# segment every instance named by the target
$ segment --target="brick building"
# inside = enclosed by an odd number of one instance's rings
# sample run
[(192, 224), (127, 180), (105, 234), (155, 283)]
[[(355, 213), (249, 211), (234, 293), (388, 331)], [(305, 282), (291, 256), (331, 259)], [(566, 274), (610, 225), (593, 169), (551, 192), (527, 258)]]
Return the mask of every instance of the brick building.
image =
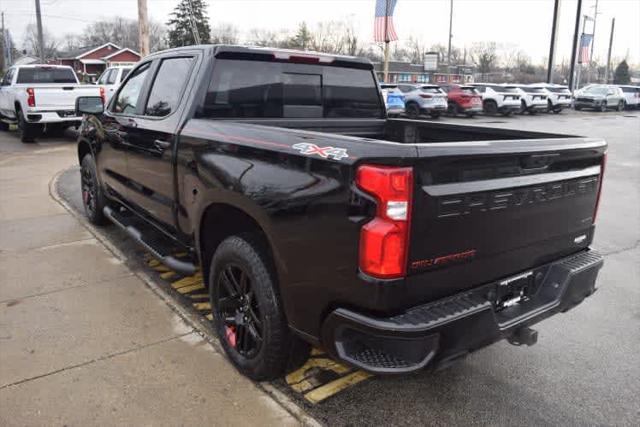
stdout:
[(78, 76), (82, 76), (83, 80), (93, 80), (103, 72), (107, 68), (111, 66), (124, 65), (131, 65), (142, 59), (140, 54), (128, 48), (122, 48), (113, 43), (106, 43), (102, 45), (90, 46), (77, 49), (73, 51), (60, 53), (54, 62), (60, 65), (67, 65), (72, 67), (77, 72)]

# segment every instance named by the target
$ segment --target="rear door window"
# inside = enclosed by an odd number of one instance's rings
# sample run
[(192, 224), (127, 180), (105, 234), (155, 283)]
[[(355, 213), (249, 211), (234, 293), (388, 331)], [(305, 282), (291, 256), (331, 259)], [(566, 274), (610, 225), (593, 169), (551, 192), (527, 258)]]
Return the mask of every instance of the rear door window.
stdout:
[(122, 72), (120, 78), (120, 83), (125, 80), (129, 73), (130, 73), (131, 69), (122, 69)]
[(191, 67), (193, 61), (193, 57), (181, 57), (177, 58), (163, 59), (158, 70), (151, 90), (149, 96), (145, 110), (145, 115), (159, 117), (167, 116), (177, 109), (185, 84), (188, 80)]
[(50, 83), (55, 84), (73, 84), (77, 83), (75, 75), (71, 69), (65, 68), (41, 67), (35, 67), (33, 68), (22, 68), (18, 70), (17, 84), (46, 84)]
[(371, 70), (328, 66), (311, 64), (297, 64), (282, 62), (268, 62), (239, 59), (220, 59), (215, 62), (213, 76), (204, 102), (203, 115), (207, 117), (285, 118), (322, 117), (380, 117), (382, 113), (378, 92), (378, 87)]
[(116, 101), (113, 105), (113, 113), (131, 114), (135, 114), (137, 109), (138, 101), (140, 97), (141, 91), (148, 73), (150, 65), (150, 63), (146, 63), (137, 69), (134, 74), (124, 85), (118, 93)]
[(106, 79), (106, 84), (113, 85), (111, 84), (115, 84), (117, 77), (118, 71), (117, 69), (113, 69), (111, 70), (110, 70), (109, 74)]

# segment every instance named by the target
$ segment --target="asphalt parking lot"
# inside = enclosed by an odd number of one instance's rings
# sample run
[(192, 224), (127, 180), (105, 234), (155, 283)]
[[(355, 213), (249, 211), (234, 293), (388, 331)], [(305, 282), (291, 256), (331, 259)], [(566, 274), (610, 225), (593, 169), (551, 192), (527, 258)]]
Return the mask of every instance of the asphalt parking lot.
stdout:
[[(501, 425), (637, 425), (640, 417), (640, 288), (638, 279), (640, 270), (640, 112), (605, 113), (569, 112), (558, 115), (545, 114), (507, 118), (499, 117), (478, 117), (474, 119), (440, 119), (446, 121), (572, 134), (604, 138), (609, 142), (608, 161), (594, 247), (605, 255), (605, 266), (600, 275), (598, 292), (575, 310), (554, 317), (538, 325), (539, 341), (534, 347), (515, 347), (503, 342), (480, 351), (444, 371), (392, 377), (373, 377), (349, 387), (317, 404), (312, 404), (296, 393), (283, 380), (272, 383), (319, 421), (328, 425), (415, 424), (442, 425), (482, 424)], [(171, 275), (153, 269), (144, 252), (114, 227), (105, 227), (99, 232), (127, 258), (126, 266), (135, 271), (148, 271), (160, 286), (171, 288)], [(76, 165), (69, 164), (57, 179), (54, 192), (69, 209), (80, 211), (79, 172)], [(74, 145), (72, 136), (65, 140), (45, 139), (33, 146), (20, 144), (15, 135), (0, 134), (0, 154)], [(198, 307), (180, 292), (174, 292), (176, 302), (186, 306), (198, 317)]]

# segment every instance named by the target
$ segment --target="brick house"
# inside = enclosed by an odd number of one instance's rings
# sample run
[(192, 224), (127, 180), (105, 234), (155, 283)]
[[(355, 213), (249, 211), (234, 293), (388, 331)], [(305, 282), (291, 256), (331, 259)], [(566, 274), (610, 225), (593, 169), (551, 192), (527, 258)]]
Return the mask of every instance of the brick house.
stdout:
[(66, 65), (70, 66), (75, 70), (79, 77), (82, 76), (83, 80), (94, 80), (107, 68), (111, 66), (126, 65), (131, 65), (142, 59), (140, 54), (128, 48), (122, 48), (113, 43), (106, 43), (102, 45), (88, 46), (73, 51), (60, 53), (55, 62), (60, 65)]

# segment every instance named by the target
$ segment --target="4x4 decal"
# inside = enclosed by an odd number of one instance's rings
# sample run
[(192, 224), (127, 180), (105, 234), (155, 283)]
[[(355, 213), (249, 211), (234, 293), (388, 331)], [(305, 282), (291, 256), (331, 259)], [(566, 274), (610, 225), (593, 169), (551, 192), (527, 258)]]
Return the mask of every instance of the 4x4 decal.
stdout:
[(309, 155), (318, 155), (323, 158), (330, 158), (336, 160), (340, 160), (349, 157), (346, 149), (342, 148), (330, 147), (332, 146), (324, 147), (320, 147), (314, 144), (310, 143), (297, 143), (291, 147), (297, 150), (302, 154)]

